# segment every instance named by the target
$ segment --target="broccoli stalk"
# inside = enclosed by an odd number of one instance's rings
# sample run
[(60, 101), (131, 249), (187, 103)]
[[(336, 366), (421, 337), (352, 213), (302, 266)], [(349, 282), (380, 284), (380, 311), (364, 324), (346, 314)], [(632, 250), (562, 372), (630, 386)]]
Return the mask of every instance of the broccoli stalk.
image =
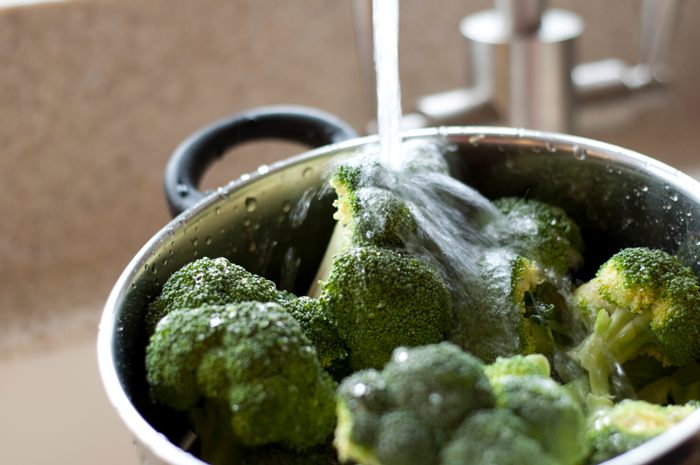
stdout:
[(700, 296), (696, 277), (673, 257), (661, 251), (642, 248), (629, 248), (617, 253), (600, 268), (595, 278), (576, 293), (576, 303), (584, 319), (590, 319), (590, 315), (596, 315), (593, 332), (569, 355), (588, 371), (592, 395), (612, 399), (608, 378), (615, 367), (638, 355), (651, 355), (667, 365), (680, 366), (692, 363), (700, 354), (700, 341), (696, 336), (700, 330), (700, 313), (696, 311)]

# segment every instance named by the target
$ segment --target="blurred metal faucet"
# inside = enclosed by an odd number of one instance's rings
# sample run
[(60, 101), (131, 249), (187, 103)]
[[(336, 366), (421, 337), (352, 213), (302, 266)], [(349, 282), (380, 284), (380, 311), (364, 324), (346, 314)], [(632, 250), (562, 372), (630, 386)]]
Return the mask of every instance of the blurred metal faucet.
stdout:
[[(420, 97), (415, 105), (415, 112), (404, 115), (402, 125), (405, 129), (442, 125), (500, 125), (566, 133), (579, 133), (626, 123), (641, 112), (662, 105), (667, 98), (667, 85), (672, 73), (666, 61), (679, 9), (679, 0), (643, 0), (641, 11), (641, 30), (639, 62), (633, 66), (615, 58), (575, 65), (575, 42), (584, 30), (584, 23), (580, 16), (568, 11), (546, 8), (546, 0), (494, 0), (494, 8), (467, 16), (460, 22), (460, 30), (469, 45), (471, 57), (471, 87)], [(376, 83), (372, 56), (371, 0), (354, 0), (358, 47), (366, 84), (371, 101), (376, 107)], [(367, 132), (373, 132), (371, 122)]]

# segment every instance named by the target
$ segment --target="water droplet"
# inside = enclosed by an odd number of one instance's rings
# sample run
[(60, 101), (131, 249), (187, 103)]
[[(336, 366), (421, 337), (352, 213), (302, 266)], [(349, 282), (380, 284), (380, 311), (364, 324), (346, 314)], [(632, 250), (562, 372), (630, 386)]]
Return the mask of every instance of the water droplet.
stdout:
[(264, 165), (261, 165), (257, 168), (257, 172), (262, 175), (267, 174), (269, 171), (270, 170), (268, 165), (262, 164)]
[(212, 318), (209, 323), (210, 325), (210, 327), (214, 328), (218, 326), (222, 323), (222, 319), (218, 316), (216, 316)]
[(197, 256), (198, 255), (198, 251), (196, 250), (194, 250), (193, 255), (193, 256)]
[(191, 240), (193, 246), (196, 247), (198, 244), (198, 239), (196, 236), (195, 238)]
[(210, 245), (212, 243), (212, 239), (211, 237), (207, 237), (206, 242), (207, 245)]
[(587, 153), (587, 151), (577, 145), (574, 145), (572, 149), (573, 154), (575, 159), (580, 160), (585, 160)]
[(168, 261), (167, 259), (164, 259), (162, 262), (163, 265), (167, 265)]
[(215, 214), (218, 215), (221, 213), (221, 207), (217, 207), (215, 210)]
[(147, 264), (146, 265), (145, 263), (144, 268), (147, 272), (149, 268), (149, 265)]
[(175, 236), (175, 233), (173, 229), (172, 228), (168, 228), (167, 231), (168, 236), (172, 238), (176, 237)]
[(353, 396), (358, 397), (360, 397), (364, 395), (367, 389), (366, 385), (362, 383), (357, 383), (353, 388), (352, 392)]
[(285, 213), (290, 211), (291, 209), (291, 204), (289, 201), (285, 201), (282, 206), (282, 211), (285, 212)]
[(250, 175), (246, 173), (240, 176), (240, 179), (243, 181), (248, 181), (250, 179)]
[(256, 210), (257, 206), (257, 201), (256, 199), (252, 197), (248, 197), (245, 201), (246, 209), (248, 212), (252, 212)]
[(438, 405), (442, 403), (443, 399), (443, 397), (438, 393), (431, 393), (429, 397), (429, 402), (434, 405)]
[(648, 192), (649, 188), (647, 184), (645, 182), (641, 181), (638, 183), (638, 187), (640, 191), (644, 192)]
[(524, 128), (519, 128), (517, 132), (517, 136), (521, 138), (525, 137), (525, 134), (526, 132)]
[(396, 357), (396, 360), (400, 363), (406, 362), (408, 359), (409, 355), (407, 351), (403, 350), (398, 353)]
[(255, 242), (251, 242), (248, 247), (248, 251), (250, 252), (254, 252), (255, 251), (257, 247)]
[(157, 269), (155, 264), (154, 263), (151, 267), (151, 270), (153, 274), (156, 274), (157, 273)]
[(670, 191), (669, 196), (668, 196), (670, 200), (674, 201), (674, 202), (678, 200), (679, 197), (675, 191)]
[(251, 220), (250, 219), (246, 217), (244, 220), (243, 225), (246, 227), (250, 226), (251, 222)]
[(260, 227), (260, 223), (258, 222), (253, 225), (253, 230), (258, 230)]
[(475, 145), (473, 146), (478, 147), (480, 141), (486, 137), (484, 134), (480, 134), (472, 136), (468, 139), (468, 140), (470, 144)]
[(186, 196), (188, 194), (189, 190), (188, 186), (184, 184), (178, 184), (177, 189), (178, 194), (182, 197)]
[(553, 153), (557, 151), (556, 147), (552, 144), (550, 142), (546, 142), (545, 147), (547, 151)]

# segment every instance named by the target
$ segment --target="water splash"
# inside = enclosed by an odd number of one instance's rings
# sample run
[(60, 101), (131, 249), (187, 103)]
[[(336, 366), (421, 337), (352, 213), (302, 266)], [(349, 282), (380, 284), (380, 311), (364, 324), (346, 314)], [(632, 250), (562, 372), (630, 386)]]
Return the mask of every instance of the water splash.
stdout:
[(402, 112), (401, 106), (398, 61), (398, 0), (373, 0), (374, 55), (377, 81), (378, 129), (380, 144), (381, 161), (384, 165), (395, 168), (401, 165), (402, 161), (400, 125)]

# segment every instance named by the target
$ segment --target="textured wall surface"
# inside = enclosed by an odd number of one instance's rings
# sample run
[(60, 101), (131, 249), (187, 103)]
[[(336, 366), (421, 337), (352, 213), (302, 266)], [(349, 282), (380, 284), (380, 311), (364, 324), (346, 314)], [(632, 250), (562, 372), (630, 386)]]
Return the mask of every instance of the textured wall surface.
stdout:
[[(141, 246), (169, 220), (162, 194), (162, 172), (170, 153), (191, 131), (228, 114), (258, 105), (288, 103), (314, 106), (336, 114), (360, 130), (372, 116), (362, 85), (353, 29), (351, 0), (78, 0), (0, 10), (0, 296), (0, 358), (95, 336), (101, 308), (114, 282)], [(700, 2), (689, 1), (685, 3), (670, 61), (675, 71), (674, 93), (669, 107), (640, 117), (632, 124), (607, 132), (586, 135), (642, 152), (692, 173), (700, 173), (700, 157), (695, 140), (700, 122), (700, 49)], [(438, 0), (402, 0), (400, 56), (404, 108), (408, 111), (417, 96), (462, 86), (469, 71), (457, 26), (462, 16), (491, 6), (491, 1)], [(588, 26), (579, 43), (579, 60), (589, 61), (614, 56), (632, 63), (637, 61), (639, 2), (635, 0), (603, 1), (552, 0), (549, 5), (570, 9), (582, 15)], [(301, 148), (278, 144), (264, 144), (234, 152), (204, 179), (205, 187), (214, 187), (257, 167), (297, 152)]]

